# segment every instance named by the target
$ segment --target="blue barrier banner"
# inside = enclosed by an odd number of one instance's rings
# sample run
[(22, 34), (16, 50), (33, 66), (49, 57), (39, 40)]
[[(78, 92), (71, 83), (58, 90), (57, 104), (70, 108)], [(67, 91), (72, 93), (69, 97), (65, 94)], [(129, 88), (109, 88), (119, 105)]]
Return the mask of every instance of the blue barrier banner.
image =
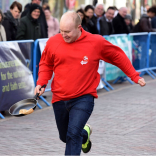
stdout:
[(24, 55), (26, 65), (32, 72), (33, 70), (33, 64), (32, 62), (33, 58), (32, 60), (33, 56), (33, 50), (32, 52), (33, 48), (33, 42), (18, 42), (18, 44), (23, 55)]
[(132, 42), (132, 63), (135, 69), (138, 70), (142, 69), (147, 68), (147, 54), (148, 38), (148, 34), (144, 34), (146, 35), (137, 35), (139, 36), (135, 35), (136, 36), (131, 35), (130, 38)]
[[(43, 52), (46, 45), (46, 41), (47, 43), (48, 39), (40, 39), (39, 42), (40, 52), (42, 55), (42, 51)], [(49, 89), (50, 90), (51, 89), (51, 85), (54, 74), (51, 79), (50, 81), (49, 79), (47, 86), (46, 85), (46, 90)]]
[(39, 39), (39, 40), (40, 53), (42, 54), (43, 51), (46, 45), (46, 42), (49, 40), (47, 39)]
[(149, 67), (156, 67), (156, 34), (151, 34), (150, 43), (149, 56)]
[[(120, 47), (123, 50), (130, 60), (132, 59), (131, 48), (132, 50), (131, 42), (128, 37), (127, 35), (111, 35), (113, 36), (109, 35), (111, 36), (105, 36), (105, 39), (112, 43), (113, 44)], [(109, 81), (116, 79), (116, 78), (121, 76), (125, 76), (125, 74), (117, 67), (111, 64), (107, 63), (106, 64), (106, 80)]]
[(21, 100), (28, 98), (32, 98), (34, 93), (34, 83), (31, 71), (27, 68), (26, 58), (25, 57), (21, 51), (21, 50), (17, 42), (1, 42), (0, 45), (0, 55), (1, 53), (0, 62), (0, 80), (1, 78), (0, 85), (0, 111), (4, 111), (9, 109), (12, 105)]

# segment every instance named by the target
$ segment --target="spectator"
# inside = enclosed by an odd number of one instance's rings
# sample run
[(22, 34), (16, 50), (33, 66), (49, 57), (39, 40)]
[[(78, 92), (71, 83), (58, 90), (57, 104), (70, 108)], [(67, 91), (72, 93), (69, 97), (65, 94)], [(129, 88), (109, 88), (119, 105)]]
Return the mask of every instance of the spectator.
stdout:
[(27, 40), (31, 39), (35, 40), (41, 37), (40, 28), (40, 26), (38, 21), (40, 14), (40, 13), (42, 9), (39, 5), (35, 4), (32, 4), (30, 8), (30, 11), (29, 12), (25, 17), (21, 18), (20, 23), (19, 30), (18, 28), (16, 39), (19, 40)]
[(3, 27), (4, 26), (6, 34), (7, 40), (7, 41), (11, 41), (16, 39), (17, 29), (19, 25), (19, 19), (20, 13), (22, 10), (22, 6), (19, 2), (15, 1), (11, 4), (10, 9), (10, 10), (5, 13), (4, 14), (4, 19), (2, 23)]
[(115, 12), (114, 7), (109, 7), (106, 12), (104, 16), (101, 18), (102, 26), (101, 33), (99, 33), (103, 36), (104, 35), (109, 35), (114, 33), (114, 30), (112, 22), (114, 15)]
[(2, 11), (0, 9), (0, 41), (6, 41), (6, 33), (4, 28), (2, 24), (3, 19), (4, 17)]
[(131, 15), (126, 15), (125, 18), (125, 22), (127, 26), (130, 33), (133, 31), (132, 19)]
[(80, 9), (76, 11), (79, 15), (81, 17), (82, 23), (81, 24), (83, 29), (93, 34), (97, 34), (95, 30), (96, 30), (96, 28), (94, 24), (89, 18), (90, 17), (87, 17), (82, 9)]
[(152, 21), (151, 20), (152, 28), (156, 30), (156, 5), (155, 5), (153, 6), (152, 7), (154, 11), (155, 9), (155, 16), (151, 19)]
[(101, 30), (103, 29), (102, 26), (101, 17), (102, 17), (104, 12), (104, 8), (103, 4), (98, 4), (98, 2), (94, 10), (94, 14), (92, 18), (91, 19), (96, 27), (96, 30), (95, 30), (97, 34), (101, 34)]
[(76, 11), (79, 15), (81, 19), (82, 22), (81, 23), (83, 29), (89, 32), (89, 30), (87, 26), (86, 16), (85, 15), (83, 10), (81, 9), (80, 9)]
[[(40, 24), (41, 30), (41, 38), (47, 38), (48, 36), (48, 26), (46, 20), (45, 15), (42, 9), (40, 15), (40, 16), (38, 20)], [(40, 5), (41, 1), (42, 0), (32, 0), (32, 2), (27, 4), (25, 7), (24, 13), (23, 11), (21, 17), (23, 17), (27, 15), (29, 13), (31, 5), (33, 4), (37, 4)]]
[(44, 3), (42, 6), (42, 10), (45, 11), (45, 9), (49, 9), (50, 11), (50, 8), (48, 4), (49, 3)]
[(124, 19), (125, 19), (125, 18), (127, 14), (127, 8), (126, 7), (122, 7), (121, 9), (120, 7), (118, 14), (117, 15), (113, 20), (113, 24), (114, 30), (115, 32), (113, 33), (118, 34), (125, 34), (123, 33), (128, 34), (129, 32), (129, 31)]
[(94, 13), (94, 9), (92, 5), (87, 5), (84, 9), (85, 15), (91, 19), (93, 17)]
[(114, 16), (115, 18), (117, 16), (118, 12), (118, 10), (116, 6), (113, 6), (115, 11)]
[(59, 23), (58, 19), (57, 19), (52, 16), (51, 17), (51, 13), (49, 9), (47, 7), (44, 11), (47, 23), (48, 27), (48, 38), (57, 34), (58, 32), (59, 34)]
[(140, 20), (140, 32), (154, 32), (154, 29), (152, 29), (151, 21), (151, 17), (152, 19), (155, 15), (155, 9), (152, 7), (148, 9), (147, 14), (142, 15), (141, 19)]
[[(36, 4), (40, 5), (41, 1), (42, 0), (31, 0), (32, 2), (25, 5), (24, 10), (22, 13), (21, 17), (26, 16), (29, 10), (31, 5), (35, 3)], [(26, 9), (26, 13), (25, 11)]]

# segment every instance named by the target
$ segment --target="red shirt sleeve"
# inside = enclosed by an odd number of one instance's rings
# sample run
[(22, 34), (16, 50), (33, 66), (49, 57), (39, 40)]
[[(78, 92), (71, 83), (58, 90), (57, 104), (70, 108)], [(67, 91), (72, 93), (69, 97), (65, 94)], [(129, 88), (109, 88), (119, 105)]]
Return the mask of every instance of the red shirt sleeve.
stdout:
[(120, 68), (127, 76), (131, 78), (131, 80), (135, 82), (136, 83), (138, 83), (138, 81), (141, 77), (140, 78), (139, 74), (134, 68), (131, 63), (129, 59), (121, 48), (119, 48), (119, 47), (112, 44), (103, 38), (101, 44), (100, 49), (101, 47), (101, 50), (100, 59), (105, 61), (106, 62), (110, 63)]

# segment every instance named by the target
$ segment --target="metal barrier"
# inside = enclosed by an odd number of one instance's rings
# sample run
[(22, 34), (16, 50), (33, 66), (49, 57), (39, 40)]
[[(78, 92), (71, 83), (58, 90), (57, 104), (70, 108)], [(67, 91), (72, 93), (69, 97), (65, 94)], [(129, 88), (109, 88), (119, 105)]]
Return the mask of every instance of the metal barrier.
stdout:
[(99, 63), (98, 73), (100, 74), (100, 81), (99, 85), (97, 89), (101, 86), (102, 89), (103, 87), (106, 91), (110, 91), (109, 88), (112, 90), (114, 90), (114, 89), (106, 80), (106, 63), (102, 60), (100, 60)]
[[(127, 34), (116, 34), (118, 35), (103, 36), (104, 38), (113, 44), (120, 47), (123, 50), (130, 60), (131, 60), (131, 53), (130, 44), (128, 39)], [(108, 63), (106, 63), (106, 80), (114, 80), (114, 79), (116, 80), (112, 83), (114, 84), (118, 82), (118, 81), (122, 81), (121, 82), (128, 80), (130, 84), (133, 84), (133, 82), (117, 67)]]
[(152, 77), (154, 79), (156, 78), (150, 73), (148, 67), (149, 69), (149, 54), (150, 38), (150, 34), (146, 32), (142, 33), (130, 33), (129, 35), (130, 41), (131, 39), (133, 49), (132, 50), (132, 63), (135, 69), (139, 72), (141, 72), (140, 76), (141, 75), (144, 75), (146, 73)]
[(150, 42), (149, 47), (149, 62), (148, 66), (147, 66), (149, 71), (155, 76), (156, 76), (156, 73), (152, 70), (155, 70), (156, 68), (156, 32), (150, 32), (149, 35), (149, 44)]
[[(33, 58), (33, 76), (35, 85), (36, 85), (38, 72), (40, 59), (41, 58), (41, 54), (39, 45), (39, 41), (46, 40), (44, 39), (37, 39), (34, 43)], [(43, 96), (40, 96), (40, 98), (47, 106), (51, 106), (45, 99)]]
[(5, 118), (0, 112), (0, 118), (5, 119)]
[[(14, 45), (18, 44), (19, 48), (20, 51), (18, 51), (22, 53), (18, 56), (21, 56), (21, 59), (23, 60), (21, 60), (24, 65), (25, 63), (25, 67), (26, 65), (32, 73), (33, 63), (32, 65), (32, 61), (33, 55), (32, 57), (33, 52), (34, 40), (17, 40), (15, 41), (5, 41), (1, 42), (1, 44), (5, 44), (8, 43), (6, 44), (17, 43)], [(0, 112), (0, 118), (4, 119), (5, 118)], [(40, 105), (38, 104), (37, 104), (38, 106)]]
[[(17, 42), (19, 45), (20, 47), (20, 44), (25, 43), (25, 44), (28, 43), (32, 43), (31, 45), (31, 49), (30, 52), (31, 50), (30, 55), (31, 61), (29, 62), (30, 66), (29, 64), (29, 68), (33, 73), (33, 61), (34, 55), (33, 57), (34, 48), (33, 50), (34, 46), (34, 40), (18, 40), (16, 41), (7, 41), (10, 42)], [(42, 109), (42, 107), (38, 102), (37, 104), (38, 108), (41, 109)], [(28, 47), (27, 46), (27, 48), (28, 48)]]
[[(110, 42), (118, 46), (125, 52), (124, 48), (128, 47), (129, 42), (131, 43), (132, 49), (126, 51), (131, 51), (128, 55), (129, 59), (131, 60), (134, 67), (139, 73), (140, 71), (142, 76), (146, 73), (150, 75), (154, 80), (156, 76), (156, 73), (152, 70), (156, 70), (156, 33), (154, 32), (149, 33), (145, 32), (146, 33), (130, 33), (129, 35), (123, 34), (116, 35), (104, 36), (103, 37)], [(35, 86), (36, 86), (39, 64), (41, 56), (41, 50), (39, 44), (39, 42), (45, 41), (49, 40), (47, 38), (45, 39), (39, 39), (34, 42), (33, 40), (13, 41), (5, 41), (8, 42), (17, 42), (21, 48), (23, 43), (32, 43), (31, 46), (29, 59), (26, 60), (27, 64), (29, 64), (29, 68), (33, 73), (33, 77)], [(125, 81), (125, 79), (129, 81), (132, 85), (134, 83), (122, 72), (118, 72), (120, 73), (113, 83), (115, 83), (120, 80), (121, 82)], [(106, 77), (101, 77), (101, 79), (104, 83), (102, 87), (108, 91), (110, 90), (106, 87), (108, 87), (113, 90), (114, 88), (106, 81), (110, 81), (107, 78), (107, 74), (106, 72)], [(48, 106), (50, 106), (50, 105), (45, 99), (43, 96), (40, 96), (41, 100)], [(112, 71), (112, 69), (107, 68), (107, 64), (105, 67), (105, 71)], [(51, 90), (51, 87), (45, 89), (46, 92)], [(42, 108), (40, 104), (38, 102), (37, 106), (41, 109)], [(0, 118), (4, 119), (4, 117), (0, 112)], [(127, 38), (126, 40), (124, 39)], [(120, 43), (123, 42), (122, 44)]]

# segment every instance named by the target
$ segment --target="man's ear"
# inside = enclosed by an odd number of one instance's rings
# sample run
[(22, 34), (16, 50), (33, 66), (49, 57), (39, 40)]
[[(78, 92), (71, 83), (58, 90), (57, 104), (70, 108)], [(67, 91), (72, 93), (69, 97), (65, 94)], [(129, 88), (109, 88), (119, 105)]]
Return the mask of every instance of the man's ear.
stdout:
[(81, 30), (82, 26), (80, 25), (78, 25), (78, 29)]

